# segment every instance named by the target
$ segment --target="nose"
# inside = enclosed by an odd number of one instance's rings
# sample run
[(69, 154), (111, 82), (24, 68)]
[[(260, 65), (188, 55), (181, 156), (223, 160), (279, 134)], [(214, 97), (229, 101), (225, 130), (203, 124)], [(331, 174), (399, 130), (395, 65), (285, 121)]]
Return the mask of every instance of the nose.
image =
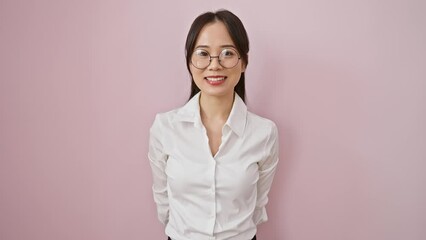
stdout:
[(214, 70), (221, 69), (222, 67), (219, 62), (219, 56), (215, 56), (213, 57), (212, 55), (210, 62), (210, 64), (208, 68), (210, 70)]

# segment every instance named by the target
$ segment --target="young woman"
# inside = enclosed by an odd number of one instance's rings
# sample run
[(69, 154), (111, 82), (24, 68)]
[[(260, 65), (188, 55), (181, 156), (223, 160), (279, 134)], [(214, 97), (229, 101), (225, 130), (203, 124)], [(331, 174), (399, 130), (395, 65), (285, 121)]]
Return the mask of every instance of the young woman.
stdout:
[(191, 99), (182, 107), (165, 113), (158, 113), (150, 130), (149, 151), (148, 155), (153, 173), (153, 192), (159, 219), (165, 226), (165, 232), (172, 240), (204, 240), (211, 239), (222, 240), (226, 239), (241, 240), (256, 239), (257, 225), (267, 220), (266, 206), (269, 192), (278, 161), (278, 133), (275, 123), (248, 111), (245, 102), (245, 72), (248, 62), (249, 41), (244, 26), (238, 17), (226, 10), (203, 13), (195, 19), (189, 31), (186, 42), (186, 63), (192, 79)]

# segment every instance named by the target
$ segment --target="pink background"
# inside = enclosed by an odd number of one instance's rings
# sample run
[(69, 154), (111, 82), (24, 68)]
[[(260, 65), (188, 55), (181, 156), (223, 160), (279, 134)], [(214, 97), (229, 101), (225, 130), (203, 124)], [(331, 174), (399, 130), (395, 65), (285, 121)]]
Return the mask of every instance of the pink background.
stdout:
[(421, 240), (426, 239), (426, 19), (426, 2), (421, 0), (355, 0), (247, 1), (241, 0), (189, 1), (46, 1), (1, 0), (0, 8), (0, 240), (63, 240), (165, 239), (163, 227), (157, 219), (151, 191), (151, 174), (147, 158), (148, 130), (156, 113), (183, 105), (188, 97), (190, 83), (184, 60), (184, 41), (192, 20), (203, 11), (226, 8), (236, 13), (246, 26), (251, 42), (247, 75), (248, 106), (254, 112), (274, 120), (279, 126), (281, 142), (281, 159), (268, 206), (270, 220), (259, 228), (258, 239), (267, 240)]

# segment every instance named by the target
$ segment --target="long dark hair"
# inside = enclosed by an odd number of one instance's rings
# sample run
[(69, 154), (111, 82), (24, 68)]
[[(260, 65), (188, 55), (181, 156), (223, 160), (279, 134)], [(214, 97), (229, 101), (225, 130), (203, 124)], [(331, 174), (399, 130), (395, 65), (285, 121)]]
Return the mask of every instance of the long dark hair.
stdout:
[[(191, 77), (191, 91), (189, 99), (190, 99), (200, 91), (200, 90), (196, 85), (193, 79), (190, 69), (190, 64), (192, 52), (193, 52), (195, 47), (195, 43), (201, 30), (206, 24), (214, 22), (219, 21), (223, 22), (227, 29), (229, 34), (235, 45), (237, 50), (239, 53), (244, 65), (247, 66), (248, 64), (249, 40), (245, 29), (240, 19), (236, 15), (231, 12), (223, 9), (215, 12), (207, 12), (200, 15), (195, 19), (191, 26), (187, 36), (185, 47), (186, 64)], [(239, 81), (235, 87), (235, 91), (245, 102), (245, 72), (241, 72), (241, 76)]]

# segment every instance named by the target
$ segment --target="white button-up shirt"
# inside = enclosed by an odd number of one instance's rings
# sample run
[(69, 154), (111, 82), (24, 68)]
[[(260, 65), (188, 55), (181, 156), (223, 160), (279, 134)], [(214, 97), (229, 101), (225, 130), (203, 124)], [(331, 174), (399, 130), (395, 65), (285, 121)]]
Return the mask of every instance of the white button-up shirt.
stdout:
[(165, 113), (158, 113), (150, 130), (149, 151), (148, 155), (153, 173), (153, 194), (157, 209), (159, 220), (166, 225), (165, 231), (168, 236), (175, 240), (204, 240), (217, 239), (250, 240), (256, 233), (256, 225), (267, 220), (267, 215), (265, 207), (268, 201), (268, 193), (271, 186), (278, 161), (278, 133), (276, 125), (270, 120), (263, 118), (248, 111), (242, 99), (236, 94), (231, 112), (222, 130), (222, 140), (218, 151), (213, 157), (210, 149), (205, 127), (202, 123), (200, 115), (199, 100), (200, 92), (182, 107)]

